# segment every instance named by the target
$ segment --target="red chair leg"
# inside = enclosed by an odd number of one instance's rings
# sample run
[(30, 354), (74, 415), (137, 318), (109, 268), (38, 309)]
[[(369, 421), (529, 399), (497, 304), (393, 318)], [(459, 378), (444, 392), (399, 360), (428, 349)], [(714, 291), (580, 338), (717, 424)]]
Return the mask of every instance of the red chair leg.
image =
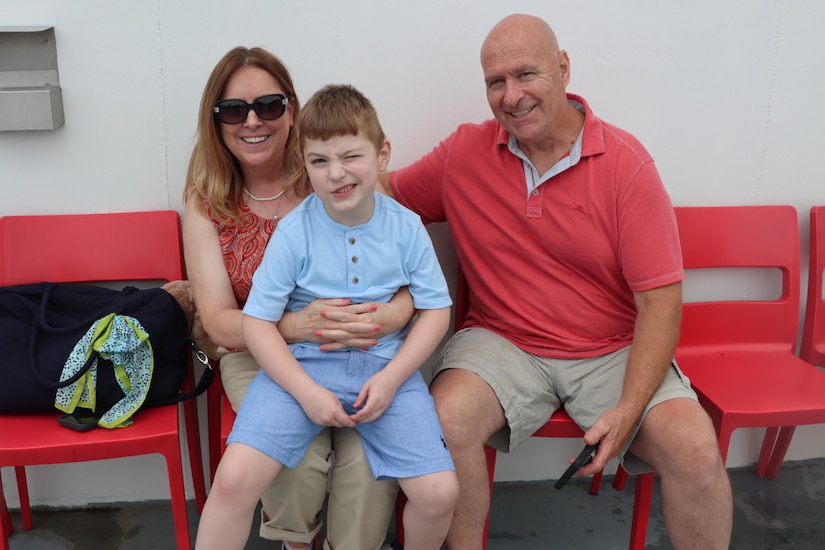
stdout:
[(223, 451), (223, 446), (221, 441), (222, 407), (223, 391), (217, 361), (212, 361), (213, 368), (216, 372), (216, 376), (206, 393), (207, 411), (207, 441), (209, 464), (210, 482), (214, 480), (215, 473)]
[(179, 444), (176, 449), (168, 449), (164, 456), (166, 460), (170, 491), (170, 497), (175, 528), (177, 546), (178, 550), (190, 550), (191, 548), (185, 490), (184, 488), (183, 465)]
[(631, 530), (629, 548), (631, 550), (644, 550), (647, 528), (648, 524), (654, 486), (655, 474), (651, 472), (636, 476), (636, 484), (634, 496), (633, 513), (631, 524)]
[(622, 465), (620, 464), (617, 469), (613, 482), (613, 487), (617, 490), (623, 490), (625, 486), (629, 476), (628, 472), (624, 469)]
[(0, 550), (9, 550), (9, 545), (8, 538), (14, 530), (9, 511), (6, 503), (4, 494), (2, 490), (2, 486), (0, 486)]
[(32, 529), (33, 525), (29, 494), (28, 490), (25, 466), (15, 466), (15, 473), (18, 490), (23, 527), (24, 531), (28, 531)]
[[(492, 494), (494, 485), (495, 469), (497, 455), (497, 451), (492, 446), (485, 445), (484, 447), (486, 456), (490, 490), (490, 500), (492, 500)], [(489, 527), (490, 511), (488, 507), (488, 514), (484, 526), (482, 544), (482, 550), (486, 550)]]
[(403, 547), (404, 541), (404, 534), (403, 515), (405, 506), (407, 499), (405, 493), (399, 489), (397, 496), (395, 508), (396, 528), (396, 539)]
[(593, 475), (591, 482), (590, 490), (590, 494), (594, 495), (598, 495), (600, 490), (600, 486), (603, 475), (603, 471), (600, 471)]
[(779, 427), (769, 427), (766, 431), (757, 462), (756, 471), (757, 476), (764, 477), (774, 448), (779, 431)]
[(197, 401), (196, 399), (189, 399), (183, 403), (186, 436), (189, 455), (190, 465), (197, 508), (199, 513), (202, 513), (206, 500), (206, 496), (203, 459), (200, 441)]
[(775, 479), (781, 466), (795, 431), (795, 426), (782, 427), (779, 433), (776, 443), (765, 473), (765, 477), (772, 480)]

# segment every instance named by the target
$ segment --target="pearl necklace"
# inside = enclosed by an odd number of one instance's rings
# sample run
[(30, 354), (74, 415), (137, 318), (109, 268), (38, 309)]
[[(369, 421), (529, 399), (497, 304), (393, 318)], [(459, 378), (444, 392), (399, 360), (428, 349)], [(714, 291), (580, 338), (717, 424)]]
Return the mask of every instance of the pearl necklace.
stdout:
[(251, 198), (256, 201), (263, 202), (276, 200), (281, 198), (285, 193), (286, 189), (281, 190), (280, 192), (275, 195), (271, 197), (266, 197), (264, 198), (253, 195), (248, 189), (244, 187), (243, 189), (244, 193), (248, 195)]

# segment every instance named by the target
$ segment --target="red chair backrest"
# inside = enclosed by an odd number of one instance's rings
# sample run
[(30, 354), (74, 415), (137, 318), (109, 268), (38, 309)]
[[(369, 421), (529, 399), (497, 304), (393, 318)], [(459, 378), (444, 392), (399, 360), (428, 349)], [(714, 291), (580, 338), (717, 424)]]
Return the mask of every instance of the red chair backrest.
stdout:
[(679, 229), (685, 270), (704, 268), (776, 268), (781, 272), (782, 282), (781, 294), (776, 300), (708, 301), (684, 304), (679, 348), (681, 353), (700, 348), (704, 351), (743, 348), (770, 348), (794, 351), (798, 333), (800, 292), (800, 253), (798, 219), (797, 212), (792, 206), (782, 205), (764, 206), (696, 207), (675, 207)]
[[(37, 283), (45, 281), (64, 282), (142, 281), (154, 280), (171, 281), (184, 278), (184, 265), (181, 251), (179, 214), (171, 209), (158, 211), (119, 213), (12, 216), (0, 217), (0, 285), (11, 285)], [(18, 258), (27, 258), (24, 262), (14, 260)]]
[(813, 365), (825, 367), (825, 301), (823, 301), (823, 271), (825, 271), (825, 206), (813, 206), (810, 212), (810, 248), (808, 292), (805, 320), (800, 351), (800, 357)]

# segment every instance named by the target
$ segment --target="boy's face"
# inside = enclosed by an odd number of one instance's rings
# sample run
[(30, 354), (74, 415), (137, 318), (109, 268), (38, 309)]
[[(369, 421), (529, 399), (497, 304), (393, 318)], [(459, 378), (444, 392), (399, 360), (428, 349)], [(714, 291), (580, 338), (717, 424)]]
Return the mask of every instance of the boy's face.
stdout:
[(387, 168), (390, 155), (390, 144), (385, 139), (380, 150), (376, 151), (375, 146), (359, 132), (358, 136), (346, 135), (333, 137), (327, 140), (304, 139), (303, 146), (304, 162), (314, 191), (324, 203), (327, 213), (336, 221), (342, 224), (353, 226), (365, 223), (371, 218), (374, 207), (374, 193), (377, 183), (377, 173)]

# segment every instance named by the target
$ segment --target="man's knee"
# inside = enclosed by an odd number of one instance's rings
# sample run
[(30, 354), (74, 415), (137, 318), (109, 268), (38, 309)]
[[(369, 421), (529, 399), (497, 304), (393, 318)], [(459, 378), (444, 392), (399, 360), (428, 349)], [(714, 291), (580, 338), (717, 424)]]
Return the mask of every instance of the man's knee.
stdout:
[(718, 473), (724, 467), (718, 445), (718, 441), (711, 420), (699, 403), (690, 399), (675, 399), (662, 403), (651, 409), (644, 421), (631, 451), (648, 461), (662, 474), (673, 473), (700, 475), (710, 472)]
[(430, 388), (435, 404), (440, 424), (449, 444), (484, 442), (505, 424), (504, 412), (495, 393), (486, 381), (473, 372), (457, 369), (448, 369), (440, 373), (433, 381)]

